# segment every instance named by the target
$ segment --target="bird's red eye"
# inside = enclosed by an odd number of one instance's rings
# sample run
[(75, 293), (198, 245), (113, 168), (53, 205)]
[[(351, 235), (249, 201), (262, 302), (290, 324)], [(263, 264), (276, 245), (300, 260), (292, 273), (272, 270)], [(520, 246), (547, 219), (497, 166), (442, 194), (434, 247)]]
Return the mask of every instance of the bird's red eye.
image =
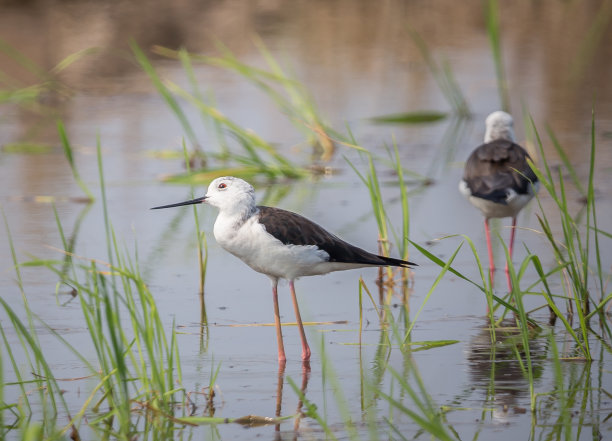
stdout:
[(219, 190), (220, 189), (223, 189), (227, 187), (228, 186), (224, 183), (222, 183), (218, 185)]

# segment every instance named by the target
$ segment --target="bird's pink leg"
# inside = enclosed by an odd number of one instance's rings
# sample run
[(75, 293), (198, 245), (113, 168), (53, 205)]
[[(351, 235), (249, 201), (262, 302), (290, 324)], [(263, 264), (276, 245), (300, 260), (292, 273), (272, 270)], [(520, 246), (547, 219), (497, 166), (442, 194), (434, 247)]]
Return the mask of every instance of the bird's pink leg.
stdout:
[(299, 329), (302, 347), (302, 360), (306, 361), (310, 360), (311, 351), (308, 345), (303, 326), (300, 313), (294, 286), (294, 282), (292, 279), (289, 283), (291, 293), (295, 312), (296, 319)]
[[(513, 251), (513, 246), (515, 237), (516, 225), (516, 217), (512, 217), (512, 226), (510, 235), (509, 250), (509, 255), (510, 261), (512, 261)], [(509, 291), (512, 291), (512, 285), (510, 276), (509, 271), (509, 262), (506, 262), (505, 270), (508, 286)]]
[(485, 231), (487, 243), (489, 262), (490, 280), (493, 287), (494, 279), (494, 274), (495, 268), (491, 241), (490, 234), (489, 219), (486, 217), (484, 223), (485, 227)]
[(284, 363), (286, 360), (283, 341), (281, 326), (279, 308), (277, 288), (278, 281), (274, 279), (272, 288), (273, 290), (274, 310), (274, 314), (276, 331), (278, 347), (278, 359), (279, 363)]

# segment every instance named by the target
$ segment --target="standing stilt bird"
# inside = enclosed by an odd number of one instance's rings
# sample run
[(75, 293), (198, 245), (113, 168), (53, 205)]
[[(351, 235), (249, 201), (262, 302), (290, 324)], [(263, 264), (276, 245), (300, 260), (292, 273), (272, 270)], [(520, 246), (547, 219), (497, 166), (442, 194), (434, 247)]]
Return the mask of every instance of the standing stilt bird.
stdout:
[[(488, 250), (491, 281), (495, 268), (490, 237), (489, 218), (512, 217), (512, 227), (510, 235), (509, 252), (510, 260), (512, 258), (516, 227), (516, 219), (519, 212), (534, 196), (538, 190), (539, 184), (537, 177), (528, 164), (529, 155), (522, 147), (515, 143), (512, 116), (502, 111), (497, 111), (490, 114), (486, 120), (486, 130), (483, 144), (476, 148), (469, 157), (466, 163), (463, 178), (459, 185), (460, 192), (466, 196), (471, 203), (481, 211), (485, 218), (484, 222)], [(505, 269), (509, 290), (512, 288), (507, 261)]]
[(409, 268), (413, 263), (407, 261), (372, 254), (348, 243), (330, 233), (315, 223), (295, 213), (277, 208), (256, 205), (254, 188), (248, 183), (241, 179), (233, 177), (221, 177), (212, 181), (205, 196), (184, 202), (156, 207), (154, 209), (167, 208), (193, 204), (205, 203), (218, 208), (219, 213), (214, 225), (214, 235), (216, 240), (223, 248), (243, 261), (253, 269), (271, 278), (274, 306), (274, 313), (278, 347), (278, 358), (280, 363), (286, 360), (281, 329), (277, 289), (279, 279), (288, 279), (302, 346), (302, 360), (306, 361), (310, 359), (311, 352), (305, 335), (293, 282), (300, 277), (326, 274), (330, 272), (373, 266), (392, 266)]

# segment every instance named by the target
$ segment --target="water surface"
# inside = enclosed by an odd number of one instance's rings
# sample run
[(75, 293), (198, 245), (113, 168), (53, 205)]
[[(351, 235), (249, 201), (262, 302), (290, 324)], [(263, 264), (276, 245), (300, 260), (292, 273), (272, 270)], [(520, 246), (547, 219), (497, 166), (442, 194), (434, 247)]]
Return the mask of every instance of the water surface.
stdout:
[[(487, 255), (481, 216), (456, 191), (465, 158), (482, 140), (486, 115), (500, 106), (496, 76), (481, 3), (329, 1), (189, 2), (30, 3), (2, 6), (0, 17), (1, 38), (47, 72), (71, 53), (97, 47), (60, 74), (61, 86), (45, 93), (35, 105), (4, 103), (0, 109), (0, 168), (3, 178), (0, 199), (20, 262), (31, 257), (58, 258), (61, 242), (48, 196), (53, 199), (65, 231), (76, 240), (75, 255), (107, 260), (102, 205), (99, 200), (89, 207), (73, 200), (82, 195), (60, 147), (54, 122), (59, 115), (66, 126), (82, 178), (99, 195), (99, 183), (95, 147), (98, 136), (102, 147), (108, 206), (116, 236), (129, 247), (137, 241), (141, 267), (167, 326), (178, 325), (184, 388), (195, 392), (208, 385), (212, 365), (221, 364), (214, 409), (217, 416), (276, 415), (280, 396), (282, 415), (295, 413), (299, 399), (287, 382), (287, 376), (305, 387), (306, 397), (318, 406), (335, 433), (345, 438), (336, 400), (321, 372), (321, 341), (356, 423), (361, 418), (364, 380), (377, 377), (376, 353), (381, 330), (374, 306), (366, 304), (361, 347), (359, 343), (358, 277), (374, 290), (377, 270), (360, 270), (304, 279), (296, 282), (305, 321), (343, 322), (307, 327), (314, 353), (309, 374), (303, 370), (296, 327), (284, 328), (288, 364), (279, 375), (273, 326), (234, 326), (273, 323), (270, 282), (219, 248), (212, 236), (213, 208), (199, 209), (210, 248), (205, 291), (208, 326), (202, 338), (194, 223), (190, 210), (151, 212), (150, 207), (191, 198), (190, 187), (163, 183), (162, 176), (184, 172), (183, 161), (151, 154), (172, 149), (180, 153), (184, 130), (129, 52), (130, 37), (145, 49), (160, 45), (213, 54), (218, 41), (226, 45), (245, 63), (266, 66), (251, 37), (257, 33), (275, 56), (310, 91), (322, 115), (339, 132), (349, 125), (358, 142), (376, 155), (389, 219), (399, 230), (401, 211), (395, 177), (386, 162), (386, 147), (396, 141), (404, 169), (430, 178), (432, 185), (416, 188), (410, 199), (410, 238), (446, 260), (461, 239), (434, 240), (454, 233), (471, 236), (483, 257)], [(522, 116), (531, 115), (542, 135), (546, 154), (552, 166), (561, 164), (545, 131), (550, 126), (584, 183), (588, 172), (592, 108), (595, 112), (595, 138), (598, 148), (595, 179), (599, 228), (612, 230), (611, 178), (612, 89), (607, 85), (612, 71), (611, 34), (605, 2), (519, 1), (500, 5), (503, 56), (519, 142), (530, 140)], [(412, 341), (459, 340), (457, 344), (407, 355), (392, 349), (388, 366), (408, 376), (417, 371), (436, 405), (450, 410), (445, 417), (463, 439), (538, 439), (553, 434), (557, 415), (543, 395), (536, 414), (530, 412), (527, 382), (510, 356), (492, 375), (484, 295), (471, 285), (447, 273), (429, 300), (414, 327)], [(335, 172), (294, 182), (257, 182), (258, 197), (263, 198), (269, 186), (287, 186), (286, 196), (274, 204), (307, 216), (352, 243), (374, 251), (377, 247), (377, 229), (367, 190), (345, 159), (365, 173), (367, 164), (357, 151), (340, 146), (328, 165)], [(198, 64), (195, 71), (202, 89), (212, 92), (220, 110), (242, 126), (252, 130), (297, 164), (310, 166), (313, 154), (303, 135), (264, 94), (238, 76), (218, 68)], [(22, 268), (24, 287), (32, 311), (87, 355), (94, 356), (78, 302), (61, 293), (55, 296), (57, 277), (43, 269)], [(367, 118), (400, 112), (429, 110), (452, 111), (409, 33), (410, 28), (420, 33), (436, 59), (448, 63), (474, 115), (471, 119), (448, 118), (436, 124), (408, 125), (373, 125)], [(278, 426), (245, 429), (234, 425), (195, 429), (211, 439), (287, 438), (319, 439), (324, 435), (314, 420), (305, 417), (295, 433), (293, 420)], [(563, 375), (590, 391), (611, 390), (609, 342), (594, 345), (595, 362), (563, 362)], [(610, 436), (609, 395), (595, 394), (596, 399), (578, 398), (572, 422), (581, 440)], [(526, 256), (525, 244), (551, 268), (555, 263), (534, 215), (540, 210), (533, 204), (520, 215), (515, 263)], [(38, 330), (57, 378), (71, 378), (88, 373), (42, 326)], [(410, 258), (418, 263), (408, 305), (411, 316), (419, 308), (440, 269), (414, 250)], [(22, 300), (15, 279), (7, 235), (0, 235), (1, 296), (19, 311)], [(533, 340), (538, 373), (534, 386), (545, 395), (556, 388), (545, 336)], [(23, 86), (41, 82), (12, 58), (1, 55), (2, 71)], [(178, 62), (151, 56), (160, 75), (185, 87), (189, 83)], [(192, 107), (184, 107), (203, 148), (217, 150), (213, 137)], [(88, 382), (64, 382), (65, 396), (74, 413), (80, 409)], [(473, 257), (465, 246), (454, 263), (469, 277), (478, 276)], [(11, 143), (41, 143), (51, 148), (44, 154), (8, 153)], [(294, 321), (286, 284), (280, 287), (282, 321)], [(394, 420), (406, 438), (418, 437), (418, 427), (403, 415)], [(607, 242), (600, 252), (604, 269), (609, 272), (612, 249)], [(572, 347), (559, 327), (557, 337), (562, 353)], [(571, 210), (580, 210), (579, 193), (570, 187)], [(387, 371), (379, 383), (380, 390), (389, 391), (393, 383)], [(542, 210), (553, 210), (552, 200), (541, 192)], [(498, 224), (500, 235), (508, 238), (507, 219)], [(497, 288), (504, 294), (504, 273), (498, 273)], [(369, 438), (366, 423), (357, 424), (362, 438)], [(378, 400), (381, 416), (390, 415), (384, 401)], [(503, 262), (503, 248), (496, 246), (496, 260)], [(381, 438), (390, 431), (380, 418)], [(536, 274), (527, 274), (525, 284), (536, 279)], [(198, 413), (208, 412), (200, 401)], [(402, 303), (399, 291), (393, 303)]]

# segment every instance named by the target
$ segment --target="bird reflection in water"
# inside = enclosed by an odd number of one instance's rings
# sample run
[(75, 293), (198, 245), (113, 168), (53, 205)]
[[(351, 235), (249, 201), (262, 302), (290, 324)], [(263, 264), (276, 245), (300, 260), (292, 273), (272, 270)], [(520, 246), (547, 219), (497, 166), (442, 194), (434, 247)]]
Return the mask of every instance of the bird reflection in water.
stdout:
[[(520, 329), (514, 319), (505, 319), (496, 327), (493, 335), (490, 322), (487, 318), (487, 322), (471, 340), (467, 349), (468, 369), (472, 387), (486, 391), (486, 402), (495, 406), (494, 419), (499, 420), (505, 420), (510, 409), (515, 413), (522, 413), (526, 410), (522, 405), (522, 398), (529, 394), (529, 383), (524, 371), (524, 367), (518, 357), (525, 363), (525, 351)], [(532, 330), (529, 339), (529, 351), (531, 358), (534, 380), (538, 379), (542, 372), (542, 365), (546, 352), (546, 341), (538, 338), (539, 330)]]
[[(311, 370), (309, 361), (304, 361), (302, 364), (302, 380), (300, 388), (300, 397), (297, 405), (296, 414), (294, 421), (293, 434), (293, 439), (297, 439), (301, 421), (303, 415), (302, 411), (303, 401), (301, 397), (305, 396)], [(282, 404), (285, 375), (285, 367), (286, 363), (279, 363), (276, 400), (276, 409), (275, 416), (279, 419), (282, 415)], [(275, 424), (275, 440), (279, 440), (283, 439), (281, 432), (280, 423)]]

